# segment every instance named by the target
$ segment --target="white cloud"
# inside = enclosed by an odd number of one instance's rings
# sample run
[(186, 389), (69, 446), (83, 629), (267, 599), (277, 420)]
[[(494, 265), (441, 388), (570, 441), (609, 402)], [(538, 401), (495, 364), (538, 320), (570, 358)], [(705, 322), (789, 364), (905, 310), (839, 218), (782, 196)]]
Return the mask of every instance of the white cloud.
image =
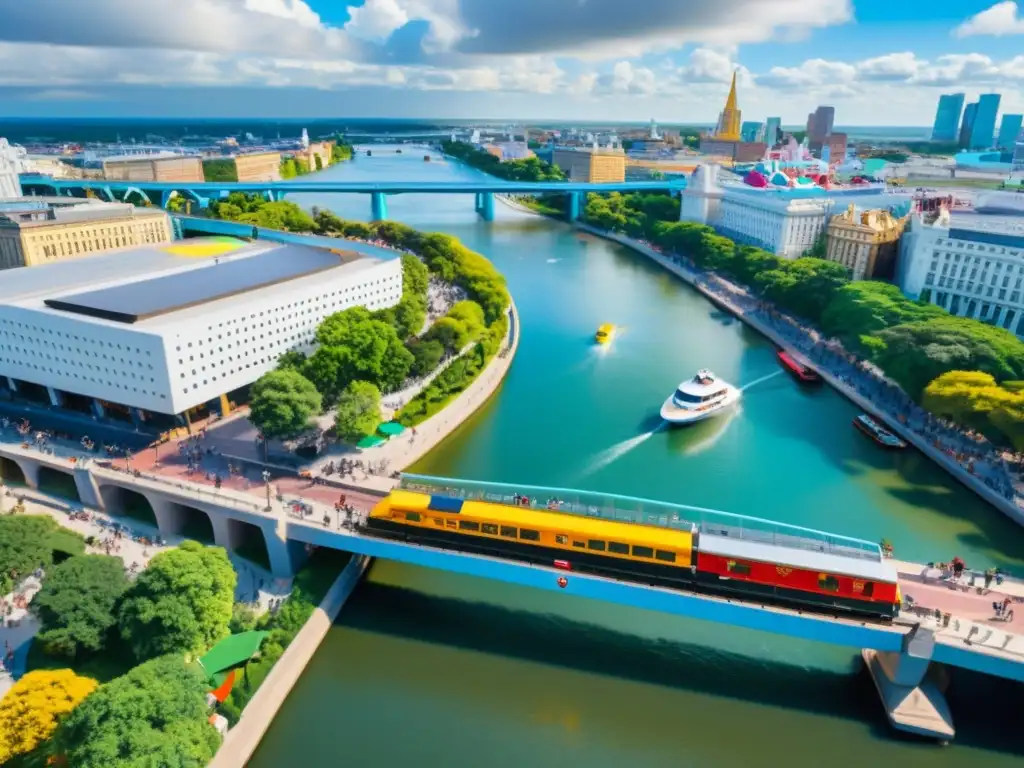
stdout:
[(310, 8), (304, 0), (244, 0), (244, 6), (246, 10), (257, 12), (296, 22), (301, 26), (309, 28), (317, 28), (321, 26), (320, 16)]
[(808, 60), (795, 67), (772, 67), (768, 73), (757, 78), (758, 84), (770, 87), (783, 88), (805, 88), (839, 86), (851, 83), (857, 78), (857, 67), (844, 62), (835, 62), (817, 58)]
[(983, 35), (988, 36), (1000, 36), (1024, 34), (1024, 18), (1021, 14), (1018, 3), (1013, 0), (1007, 0), (998, 3), (968, 19), (956, 28), (955, 35), (960, 38)]
[(593, 82), (592, 92), (598, 96), (617, 95), (648, 96), (654, 93), (656, 89), (655, 73), (650, 69), (643, 67), (636, 67), (629, 61), (623, 60), (616, 63), (611, 72), (598, 75)]
[(380, 42), (388, 39), (393, 32), (399, 29), (409, 22), (410, 17), (397, 0), (367, 0), (363, 6), (351, 8), (349, 12), (350, 20), (345, 24), (344, 30), (357, 37)]

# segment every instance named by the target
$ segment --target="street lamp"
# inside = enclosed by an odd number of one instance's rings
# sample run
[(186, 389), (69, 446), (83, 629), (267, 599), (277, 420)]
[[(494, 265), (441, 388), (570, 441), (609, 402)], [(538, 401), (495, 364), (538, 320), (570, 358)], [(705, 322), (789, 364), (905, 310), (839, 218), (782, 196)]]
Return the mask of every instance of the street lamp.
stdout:
[(266, 504), (265, 511), (269, 512), (272, 511), (271, 498), (271, 486), (270, 482), (271, 478), (271, 473), (265, 469), (261, 475), (266, 487)]

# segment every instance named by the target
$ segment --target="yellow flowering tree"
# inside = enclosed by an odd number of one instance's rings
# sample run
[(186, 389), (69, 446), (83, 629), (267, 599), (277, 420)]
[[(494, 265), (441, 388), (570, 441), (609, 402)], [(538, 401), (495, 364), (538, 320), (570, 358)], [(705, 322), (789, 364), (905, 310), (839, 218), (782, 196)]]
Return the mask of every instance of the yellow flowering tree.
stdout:
[(32, 751), (52, 734), (61, 718), (70, 712), (98, 686), (95, 680), (77, 675), (70, 669), (56, 670), (42, 670), (30, 672), (17, 681), (0, 702), (0, 765), (14, 757)]

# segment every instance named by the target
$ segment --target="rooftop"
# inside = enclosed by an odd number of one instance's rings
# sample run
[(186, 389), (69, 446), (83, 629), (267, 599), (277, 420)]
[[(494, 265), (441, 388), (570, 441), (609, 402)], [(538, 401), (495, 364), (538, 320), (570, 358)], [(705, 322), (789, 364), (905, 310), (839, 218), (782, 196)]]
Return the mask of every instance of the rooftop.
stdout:
[(48, 197), (25, 197), (0, 201), (0, 226), (25, 228), (40, 227), (102, 219), (136, 217), (161, 217), (166, 215), (162, 209), (137, 208), (129, 203), (106, 202), (94, 199), (79, 199)]
[(1024, 218), (1018, 215), (981, 214), (971, 212), (951, 211), (949, 221), (950, 237), (977, 241), (1014, 248), (1024, 248)]

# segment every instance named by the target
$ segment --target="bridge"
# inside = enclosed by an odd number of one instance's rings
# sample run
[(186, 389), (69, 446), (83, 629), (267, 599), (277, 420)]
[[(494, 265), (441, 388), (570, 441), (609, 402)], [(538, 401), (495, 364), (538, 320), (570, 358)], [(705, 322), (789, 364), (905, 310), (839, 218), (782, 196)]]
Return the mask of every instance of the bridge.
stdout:
[(441, 194), (474, 195), (476, 212), (486, 221), (494, 220), (494, 195), (511, 195), (565, 194), (568, 198), (567, 217), (571, 222), (578, 219), (586, 193), (680, 192), (686, 185), (680, 180), (610, 183), (557, 182), (517, 182), (498, 179), (477, 181), (433, 182), (413, 182), (391, 181), (361, 182), (339, 180), (325, 181), (227, 182), (153, 182), (80, 179), (57, 179), (36, 174), (21, 175), (22, 188), (29, 194), (84, 195), (93, 194), (111, 201), (119, 200), (147, 205), (157, 204), (166, 209), (172, 199), (180, 195), (205, 208), (211, 200), (220, 199), (234, 192), (257, 194), (275, 201), (283, 200), (286, 195), (308, 193), (365, 194), (371, 197), (372, 220), (387, 220), (387, 196), (402, 194)]
[[(894, 623), (772, 605), (741, 597), (725, 597), (666, 588), (506, 559), (378, 538), (347, 524), (329, 501), (346, 492), (349, 501), (368, 508), (380, 495), (322, 486), (309, 486), (300, 494), (286, 491), (283, 503), (272, 497), (271, 482), (243, 491), (219, 488), (163, 474), (157, 469), (129, 473), (114, 464), (42, 453), (23, 445), (0, 443), (0, 463), (9, 483), (17, 473), (28, 487), (37, 487), (44, 474), (59, 473), (72, 479), (78, 497), (85, 506), (124, 516), (132, 502), (147, 505), (162, 535), (169, 538), (203, 530), (207, 539), (234, 552), (251, 551), (254, 544), (265, 546), (266, 560), (274, 576), (287, 577), (300, 567), (310, 547), (329, 547), (363, 555), (608, 602), (859, 649), (864, 653), (895, 726), (945, 739), (953, 736), (947, 707), (932, 679), (944, 664), (1024, 682), (1024, 635), (960, 616), (944, 624), (904, 611)], [(404, 475), (400, 487), (435, 494), (508, 503), (518, 493), (536, 500), (558, 497), (565, 513), (698, 531), (702, 541), (716, 536), (880, 563), (883, 557), (876, 543), (711, 509), (603, 493)], [(926, 588), (901, 577), (901, 589), (927, 595)], [(910, 702), (927, 702), (928, 713), (899, 711)], [(309, 516), (291, 511), (295, 502), (309, 505)]]

